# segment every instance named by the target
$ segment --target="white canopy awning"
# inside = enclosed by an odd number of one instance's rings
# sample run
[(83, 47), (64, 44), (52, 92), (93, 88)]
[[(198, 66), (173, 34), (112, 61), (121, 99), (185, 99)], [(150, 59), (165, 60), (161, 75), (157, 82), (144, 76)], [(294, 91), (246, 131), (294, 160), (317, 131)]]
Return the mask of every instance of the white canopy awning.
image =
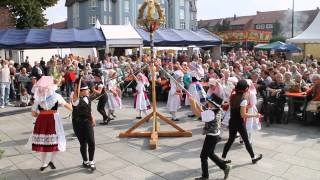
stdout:
[(304, 32), (297, 36), (293, 38), (287, 40), (287, 42), (294, 43), (320, 43), (320, 11), (314, 20), (311, 24)]
[(106, 43), (107, 47), (141, 47), (143, 44), (143, 40), (141, 37), (134, 28), (130, 25), (101, 25), (101, 29), (105, 37), (107, 42)]

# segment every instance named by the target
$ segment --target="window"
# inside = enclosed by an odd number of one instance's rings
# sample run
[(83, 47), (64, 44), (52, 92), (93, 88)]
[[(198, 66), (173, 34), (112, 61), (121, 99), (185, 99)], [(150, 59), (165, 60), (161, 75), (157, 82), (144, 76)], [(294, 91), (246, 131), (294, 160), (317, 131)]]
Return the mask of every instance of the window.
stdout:
[(107, 20), (108, 20), (106, 15), (104, 15), (103, 24), (108, 24)]
[(91, 25), (95, 25), (97, 18), (94, 14), (93, 16), (89, 16), (89, 24)]
[(257, 24), (256, 27), (256, 29), (265, 29), (265, 24)]
[(112, 12), (112, 2), (111, 1), (113, 0), (108, 0), (108, 4), (109, 12)]
[(266, 29), (273, 29), (273, 24), (266, 24)]
[(184, 9), (180, 9), (180, 19), (185, 19), (185, 13)]
[(89, 2), (89, 6), (90, 8), (94, 8), (97, 7), (97, 0), (90, 0)]
[(180, 0), (180, 6), (184, 7), (185, 5), (185, 0)]
[(129, 13), (130, 8), (129, 5), (129, 1), (124, 1), (124, 11), (125, 13)]
[(130, 22), (129, 17), (127, 15), (124, 20), (125, 20), (125, 25), (128, 25)]
[(107, 1), (109, 0), (104, 0), (103, 5), (104, 3), (104, 10), (106, 13), (107, 9)]
[(181, 29), (185, 29), (185, 21), (180, 21), (180, 27)]
[(112, 20), (112, 16), (109, 16), (109, 24), (113, 24)]

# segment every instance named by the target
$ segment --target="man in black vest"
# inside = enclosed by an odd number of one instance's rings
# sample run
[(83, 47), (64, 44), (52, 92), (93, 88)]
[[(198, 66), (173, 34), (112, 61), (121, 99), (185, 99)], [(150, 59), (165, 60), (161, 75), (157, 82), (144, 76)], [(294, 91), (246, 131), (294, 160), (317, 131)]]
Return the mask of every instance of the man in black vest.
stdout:
[[(88, 85), (84, 82), (80, 82), (80, 83), (76, 83), (74, 92), (71, 99), (73, 107), (72, 118), (73, 128), (76, 135), (79, 141), (80, 145), (80, 151), (82, 156), (83, 162), (82, 167), (87, 168), (93, 172), (96, 168), (94, 162), (95, 143), (94, 132), (93, 126), (97, 125), (91, 111), (91, 99), (89, 96), (89, 90)], [(89, 158), (88, 160), (87, 153), (87, 145), (88, 149)]]

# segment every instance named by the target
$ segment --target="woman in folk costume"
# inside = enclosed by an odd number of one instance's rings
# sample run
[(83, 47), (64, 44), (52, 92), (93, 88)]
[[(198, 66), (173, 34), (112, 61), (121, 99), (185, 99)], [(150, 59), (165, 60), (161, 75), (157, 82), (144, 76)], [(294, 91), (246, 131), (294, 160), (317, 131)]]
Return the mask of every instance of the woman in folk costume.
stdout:
[[(251, 80), (248, 79), (247, 82), (249, 86), (249, 89), (247, 93), (248, 104), (247, 108), (249, 109), (247, 110), (249, 114), (257, 114), (258, 112), (258, 110), (256, 106), (257, 100), (257, 96), (256, 98), (257, 93), (256, 89), (254, 85)], [(251, 133), (255, 131), (256, 130), (260, 130), (261, 128), (261, 124), (259, 120), (259, 118), (254, 117), (250, 117), (245, 120), (246, 122), (246, 128), (248, 133), (248, 137), (251, 144), (252, 142), (252, 137)]]
[(174, 72), (174, 77), (171, 77), (170, 80), (170, 85), (171, 87), (169, 92), (168, 95), (167, 107), (172, 116), (172, 120), (174, 121), (178, 121), (180, 120), (176, 118), (176, 113), (181, 107), (181, 98), (183, 94), (182, 92), (181, 85), (183, 88), (183, 84), (182, 80), (183, 76), (184, 75), (182, 71), (178, 70)]
[[(192, 76), (192, 82), (189, 86), (188, 91), (189, 93), (187, 94), (185, 104), (187, 105), (191, 105), (191, 96), (195, 101), (195, 102), (199, 104), (200, 103), (204, 101), (205, 101), (206, 95), (206, 94), (205, 90), (204, 90), (202, 85), (200, 84), (198, 80), (200, 79), (195, 71), (194, 73), (193, 71)], [(192, 115), (188, 115), (188, 117), (193, 117), (197, 116), (194, 114), (190, 114)]]
[(122, 105), (122, 103), (120, 95), (121, 92), (117, 85), (117, 72), (114, 70), (110, 70), (109, 73), (109, 80), (107, 84), (107, 88), (108, 104), (108, 114), (110, 118), (111, 116), (111, 114), (114, 118), (116, 117), (114, 113), (114, 112), (116, 109), (120, 109)]
[(139, 115), (137, 118), (137, 119), (141, 119), (142, 117), (142, 111), (145, 115), (146, 114), (148, 109), (150, 109), (150, 104), (149, 99), (147, 95), (146, 86), (148, 87), (150, 84), (147, 77), (144, 74), (140, 73), (137, 76), (133, 75), (135, 79), (137, 84), (136, 89), (136, 93), (134, 99), (134, 108), (138, 110), (139, 111)]
[[(34, 94), (35, 101), (32, 110), (32, 116), (37, 117), (35, 124), (32, 134), (30, 137), (27, 145), (32, 146), (33, 151), (41, 152), (41, 157), (42, 165), (40, 169), (42, 171), (49, 166), (53, 169), (55, 169), (54, 162), (58, 151), (62, 151), (62, 152), (66, 150), (66, 141), (62, 124), (59, 113), (57, 112), (59, 104), (63, 106), (69, 110), (72, 110), (72, 106), (63, 99), (61, 95), (56, 93), (57, 86), (54, 83), (54, 79), (50, 76), (42, 76), (40, 80), (35, 84), (32, 90)], [(48, 152), (51, 152), (52, 154), (50, 161), (46, 161)]]
[(227, 128), (229, 126), (230, 114), (230, 104), (229, 106), (230, 101), (230, 97), (238, 81), (238, 79), (234, 77), (230, 77), (230, 72), (231, 71), (228, 70), (224, 71), (224, 76), (221, 82), (222, 88), (223, 86), (224, 94), (223, 92), (224, 96), (223, 97), (224, 101), (223, 105), (224, 115), (222, 122), (222, 125)]

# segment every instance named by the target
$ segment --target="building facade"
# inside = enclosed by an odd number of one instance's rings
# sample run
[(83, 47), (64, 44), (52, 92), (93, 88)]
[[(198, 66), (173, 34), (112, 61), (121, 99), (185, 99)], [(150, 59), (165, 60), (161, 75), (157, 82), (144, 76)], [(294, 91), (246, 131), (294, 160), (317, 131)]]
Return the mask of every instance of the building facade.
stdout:
[[(282, 36), (286, 38), (291, 38), (292, 34), (292, 10), (288, 9), (288, 10), (273, 11), (261, 12), (257, 11), (256, 15), (248, 16), (240, 16), (238, 17), (235, 15), (232, 17), (218, 19), (204, 20), (200, 20), (198, 23), (200, 28), (205, 28), (213, 32), (217, 33), (223, 31), (245, 31), (252, 30), (263, 31), (267, 31), (271, 32), (275, 36)], [(317, 9), (302, 11), (296, 11), (294, 14), (294, 36), (298, 35), (306, 29), (313, 21), (319, 12), (319, 8), (315, 8)]]
[[(74, 27), (79, 28), (86, 28), (91, 27), (95, 24), (97, 19), (99, 20), (101, 24), (112, 25), (121, 25), (130, 24), (134, 26), (138, 26), (136, 22), (139, 10), (144, 1), (145, 0), (66, 0), (66, 3), (68, 14), (67, 24), (68, 28)], [(195, 30), (197, 27), (197, 15), (196, 0), (157, 0), (161, 5), (166, 16), (166, 22), (165, 27), (173, 28), (178, 29), (188, 29)]]
[(14, 19), (11, 15), (9, 9), (1, 7), (0, 8), (0, 29), (10, 28), (14, 28), (15, 27), (15, 23)]

